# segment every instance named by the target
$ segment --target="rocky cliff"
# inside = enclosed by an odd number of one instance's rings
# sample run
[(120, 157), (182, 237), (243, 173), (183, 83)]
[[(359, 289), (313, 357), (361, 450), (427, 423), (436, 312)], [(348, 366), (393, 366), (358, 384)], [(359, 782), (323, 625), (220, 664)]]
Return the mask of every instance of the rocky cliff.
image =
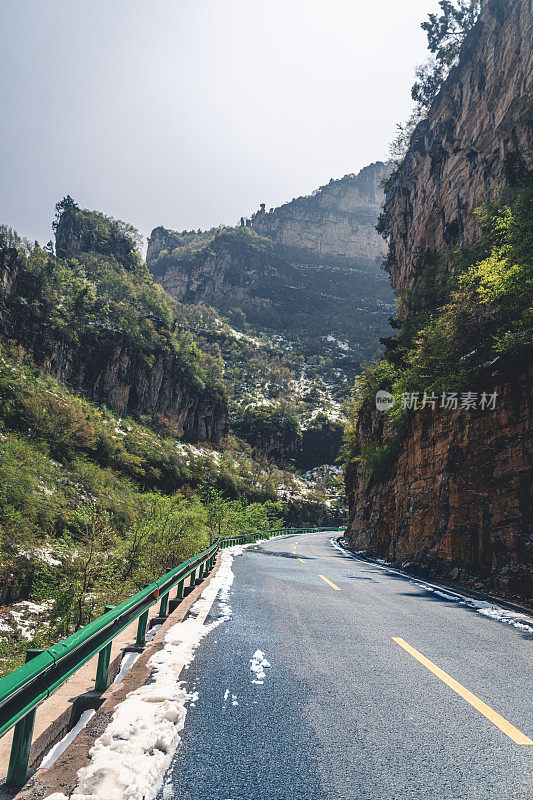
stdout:
[(356, 371), (364, 359), (372, 356), (386, 327), (386, 319), (393, 309), (392, 294), (387, 278), (380, 267), (386, 248), (375, 227), (383, 197), (380, 179), (389, 165), (378, 162), (353, 175), (333, 181), (310, 196), (301, 197), (267, 213), (263, 207), (249, 219), (242, 219), (240, 227), (215, 229), (203, 232), (175, 232), (160, 227), (153, 230), (148, 243), (147, 262), (155, 277), (172, 296), (187, 303), (205, 303), (226, 312), (239, 308), (252, 325), (280, 331), (306, 353), (327, 352), (339, 366)]
[(100, 212), (80, 208), (71, 197), (67, 196), (56, 205), (56, 219), (53, 224), (57, 257), (67, 258), (90, 252), (114, 259), (129, 271), (138, 268), (141, 262), (138, 246), (141, 240), (137, 232), (131, 225), (107, 216)]
[(480, 230), (474, 210), (483, 202), (492, 199), (503, 189), (507, 171), (513, 166), (518, 155), (527, 153), (531, 147), (533, 128), (532, 94), (533, 90), (533, 27), (531, 5), (525, 0), (490, 0), (464, 44), (460, 64), (453, 69), (426, 118), (415, 129), (407, 155), (386, 184), (386, 216), (390, 233), (389, 264), (395, 291), (400, 294), (421, 276), (424, 268), (446, 245), (475, 238)]
[(3, 290), (0, 300), (0, 335), (20, 343), (32, 356), (38, 366), (96, 402), (107, 405), (122, 414), (148, 415), (155, 421), (167, 424), (191, 441), (219, 441), (228, 431), (228, 417), (226, 399), (221, 392), (196, 387), (184, 372), (176, 356), (162, 348), (155, 348), (153, 352), (146, 352), (129, 337), (119, 332), (95, 330), (93, 334), (78, 336), (42, 318), (36, 310), (41, 298), (41, 285), (38, 276), (25, 269), (23, 261), (15, 249), (0, 250), (0, 285)]
[[(366, 403), (358, 414), (356, 458), (349, 462), (345, 479), (350, 509), (346, 541), (354, 549), (423, 568), (430, 573), (490, 588), (508, 596), (530, 594), (533, 547), (531, 487), (533, 483), (532, 371), (527, 362), (499, 365), (496, 372), (485, 369), (485, 385), (470, 388), (499, 394), (495, 409), (448, 411), (428, 408), (408, 413), (406, 427), (384, 475), (377, 476), (357, 455), (377, 449), (391, 437), (389, 418)], [(480, 232), (474, 210), (485, 200), (503, 195), (514, 173), (524, 172), (532, 134), (533, 22), (529, 0), (491, 1), (485, 4), (477, 24), (465, 40), (458, 65), (452, 71), (424, 121), (415, 130), (406, 156), (386, 184), (385, 225), (390, 234), (388, 262), (394, 287), (401, 299), (418, 283), (421, 299), (429, 276), (448, 271), (453, 262), (441, 257), (448, 247), (476, 241)], [(413, 310), (413, 302), (399, 305), (407, 326)]]
[(375, 224), (383, 202), (382, 180), (390, 170), (390, 165), (382, 162), (377, 162), (364, 168), (356, 175), (350, 174), (339, 180), (332, 180), (308, 197), (301, 197), (267, 212), (263, 206), (251, 217), (251, 224), (258, 233), (281, 245), (285, 246), (295, 259), (314, 262), (344, 263), (378, 269), (385, 254), (385, 247), (375, 229)]
[[(352, 547), (391, 561), (430, 568), (430, 573), (483, 586), (491, 587), (501, 594), (527, 597), (531, 591), (531, 561), (533, 554), (530, 525), (533, 518), (533, 431), (531, 425), (533, 413), (533, 371), (531, 367), (514, 375), (495, 375), (491, 389), (499, 394), (495, 411), (440, 411), (422, 410), (411, 416), (405, 438), (392, 471), (384, 481), (376, 484), (368, 471), (356, 462), (348, 467), (347, 480), (350, 515), (347, 539)], [(383, 415), (368, 412), (361, 419), (358, 435), (361, 448), (383, 438)]]

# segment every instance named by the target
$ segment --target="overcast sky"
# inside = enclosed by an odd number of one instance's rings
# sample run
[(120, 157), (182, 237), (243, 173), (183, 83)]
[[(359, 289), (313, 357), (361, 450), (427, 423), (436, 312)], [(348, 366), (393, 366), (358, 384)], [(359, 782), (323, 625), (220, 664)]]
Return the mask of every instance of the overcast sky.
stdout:
[(81, 206), (98, 209), (136, 225), (145, 236), (159, 224), (180, 230), (234, 222), (255, 210), (262, 201), (272, 207), (385, 156), (397, 123), (407, 117), (415, 65), (426, 58), (426, 40), (419, 24), (436, 5), (434, 0), (0, 0), (2, 40), (0, 47), (1, 114), (0, 139), (2, 158), (0, 221), (43, 243), (50, 239), (54, 204), (69, 192)]

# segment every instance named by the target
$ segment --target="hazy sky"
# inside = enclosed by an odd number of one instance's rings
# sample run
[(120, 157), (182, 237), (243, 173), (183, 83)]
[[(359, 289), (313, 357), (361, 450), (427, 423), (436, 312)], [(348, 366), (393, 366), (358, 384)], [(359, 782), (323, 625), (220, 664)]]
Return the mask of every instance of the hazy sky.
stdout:
[(0, 220), (43, 244), (50, 238), (54, 204), (68, 192), (83, 207), (95, 208), (134, 224), (145, 236), (158, 224), (178, 229), (233, 223), (265, 202), (269, 208), (385, 157), (397, 123), (408, 115), (414, 66), (426, 58), (425, 36), (419, 24), (435, 6), (437, 0), (0, 0), (2, 40), (0, 52), (1, 109), (0, 142), (2, 157)]

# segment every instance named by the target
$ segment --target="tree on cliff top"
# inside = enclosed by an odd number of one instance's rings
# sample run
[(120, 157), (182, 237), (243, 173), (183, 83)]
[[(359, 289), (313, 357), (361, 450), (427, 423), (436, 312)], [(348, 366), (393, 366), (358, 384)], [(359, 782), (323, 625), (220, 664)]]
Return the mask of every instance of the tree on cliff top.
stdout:
[(458, 61), (461, 46), (467, 34), (473, 27), (476, 22), (480, 12), (481, 0), (439, 0), (441, 14), (433, 13), (429, 14), (427, 20), (420, 25), (426, 33), (428, 41), (428, 48), (432, 56), (426, 63), (417, 67), (415, 75), (417, 79), (412, 88), (411, 93), (413, 100), (417, 103), (419, 112), (427, 110), (431, 105), (451, 69)]

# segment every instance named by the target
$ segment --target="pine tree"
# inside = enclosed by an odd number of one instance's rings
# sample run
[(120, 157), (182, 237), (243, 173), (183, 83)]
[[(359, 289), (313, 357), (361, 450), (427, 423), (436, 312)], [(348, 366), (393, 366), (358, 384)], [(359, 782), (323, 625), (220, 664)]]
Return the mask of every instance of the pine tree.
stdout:
[(458, 62), (461, 46), (468, 32), (472, 29), (476, 22), (480, 12), (481, 0), (439, 0), (441, 14), (431, 13), (426, 21), (421, 24), (422, 29), (426, 32), (428, 43), (428, 48), (432, 56), (426, 63), (418, 67), (416, 71), (416, 81), (412, 88), (411, 94), (413, 99), (418, 105), (419, 111), (428, 110), (452, 67)]

